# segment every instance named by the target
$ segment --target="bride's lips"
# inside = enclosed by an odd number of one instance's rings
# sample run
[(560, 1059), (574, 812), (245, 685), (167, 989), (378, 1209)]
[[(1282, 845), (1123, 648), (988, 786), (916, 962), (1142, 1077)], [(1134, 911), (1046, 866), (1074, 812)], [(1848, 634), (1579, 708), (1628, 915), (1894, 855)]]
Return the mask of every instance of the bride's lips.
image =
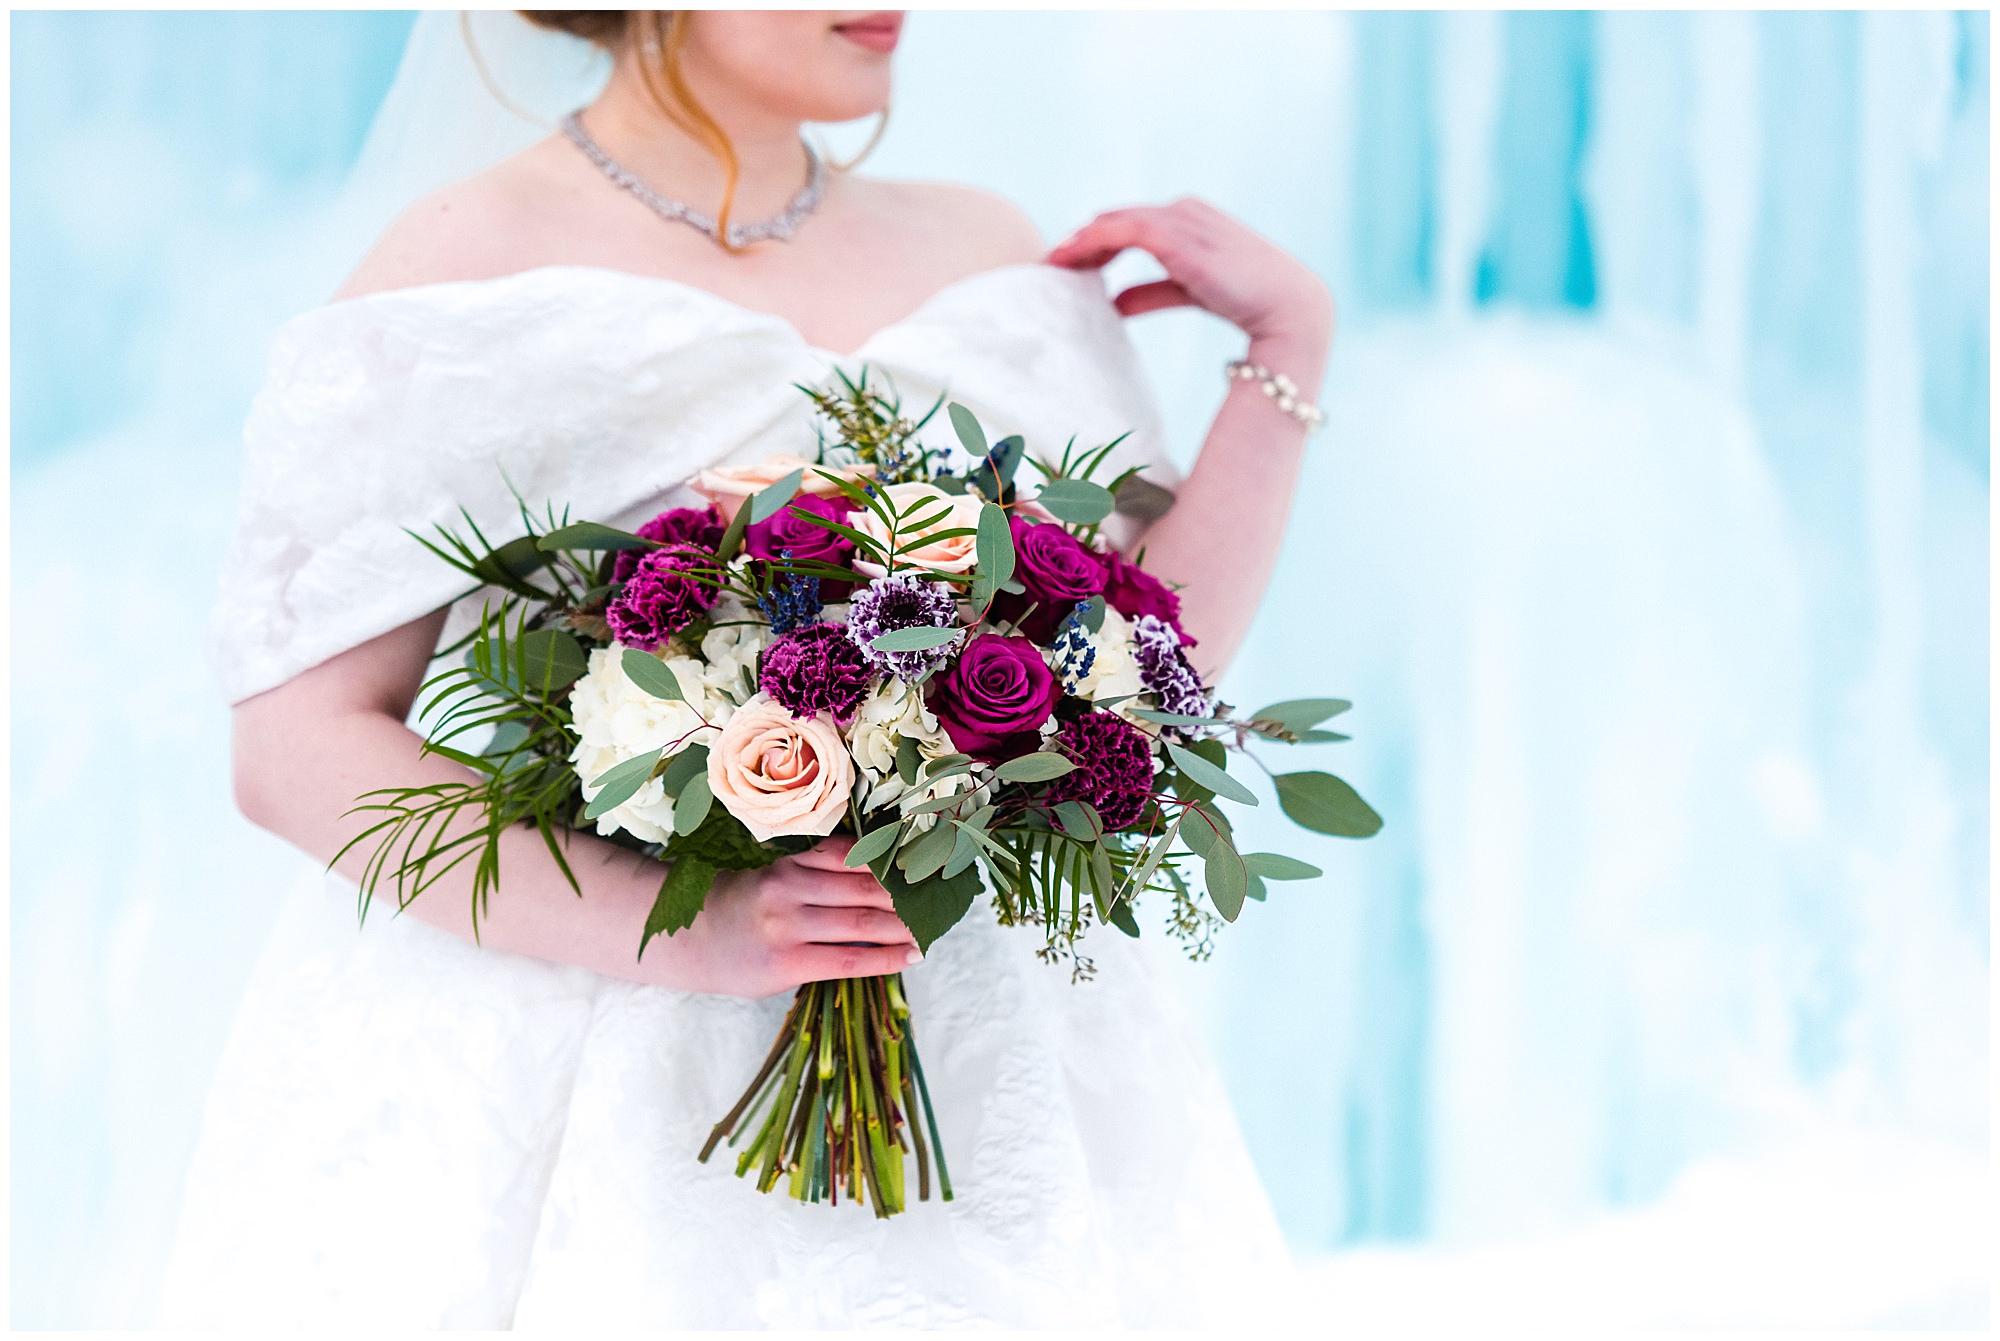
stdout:
[(892, 52), (897, 45), (903, 20), (903, 13), (896, 11), (883, 11), (849, 22), (835, 25), (833, 31), (867, 49), (882, 53)]

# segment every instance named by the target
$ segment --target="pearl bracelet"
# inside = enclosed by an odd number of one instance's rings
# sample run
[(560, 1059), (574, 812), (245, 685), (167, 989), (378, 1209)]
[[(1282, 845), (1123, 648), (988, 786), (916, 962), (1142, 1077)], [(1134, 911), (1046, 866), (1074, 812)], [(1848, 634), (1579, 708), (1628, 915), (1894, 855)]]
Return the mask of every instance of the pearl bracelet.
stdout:
[(1260, 384), (1265, 395), (1274, 399), (1277, 408), (1303, 425), (1309, 433), (1321, 428), (1325, 417), (1322, 411), (1302, 398), (1295, 383), (1282, 373), (1275, 374), (1263, 366), (1251, 363), (1247, 360), (1235, 360), (1225, 366), (1226, 377)]

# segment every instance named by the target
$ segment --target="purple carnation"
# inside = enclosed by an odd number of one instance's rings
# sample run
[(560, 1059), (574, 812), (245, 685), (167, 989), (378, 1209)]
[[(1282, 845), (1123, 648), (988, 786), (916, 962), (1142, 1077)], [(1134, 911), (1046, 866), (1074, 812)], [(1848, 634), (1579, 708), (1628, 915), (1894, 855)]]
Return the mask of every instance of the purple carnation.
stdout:
[(1079, 766), (1050, 784), (1042, 796), (1050, 806), (1069, 799), (1087, 802), (1097, 810), (1106, 830), (1116, 831), (1134, 824), (1144, 810), (1150, 792), (1153, 774), (1151, 749), (1144, 735), (1113, 713), (1093, 709), (1063, 728), (1056, 737), (1056, 746)]
[(954, 644), (924, 651), (884, 652), (870, 647), (873, 640), (888, 631), (907, 628), (951, 628), (957, 620), (957, 606), (951, 591), (909, 573), (879, 578), (852, 593), (846, 633), (868, 663), (905, 681), (916, 682), (950, 656)]
[(1133, 650), (1144, 686), (1157, 697), (1161, 710), (1171, 713), (1205, 717), (1209, 715), (1209, 707), (1200, 677), (1188, 661), (1177, 627), (1153, 615), (1141, 615), (1133, 624)]
[(668, 637), (695, 622), (716, 603), (718, 587), (689, 575), (700, 571), (707, 556), (692, 548), (681, 546), (671, 549), (655, 550), (642, 555), (622, 591), (607, 607), (604, 615), (618, 643), (648, 651), (656, 650)]
[(840, 626), (820, 623), (805, 626), (772, 642), (762, 653), (760, 689), (799, 718), (809, 718), (826, 711), (843, 724), (851, 718), (868, 692), (871, 667)]
[[(636, 534), (643, 538), (669, 544), (692, 545), (712, 552), (720, 543), (725, 530), (712, 509), (699, 509), (682, 507), (663, 512), (637, 529)], [(628, 582), (647, 552), (619, 551), (614, 555), (612, 581), (621, 583)]]

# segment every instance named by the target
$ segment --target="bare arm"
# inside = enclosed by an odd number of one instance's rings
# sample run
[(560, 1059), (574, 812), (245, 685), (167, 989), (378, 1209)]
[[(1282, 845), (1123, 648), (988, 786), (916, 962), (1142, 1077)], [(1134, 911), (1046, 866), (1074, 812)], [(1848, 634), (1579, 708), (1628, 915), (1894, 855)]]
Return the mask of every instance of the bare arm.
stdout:
[[(1199, 641), (1193, 655), (1199, 670), (1212, 679), (1229, 663), (1249, 628), (1279, 552), (1303, 453), (1305, 428), (1273, 405), (1256, 384), (1234, 380), (1174, 508), (1143, 535), (1147, 570), (1182, 587), (1182, 625)], [(1316, 400), (1335, 322), (1331, 298), (1315, 274), (1283, 251), (1201, 201), (1185, 200), (1168, 207), (1122, 210), (1100, 216), (1049, 253), (1049, 262), (1079, 268), (1098, 268), (1130, 246), (1146, 250), (1162, 263), (1169, 278), (1122, 292), (1115, 302), (1126, 316), (1177, 306), (1199, 306), (1230, 321), (1249, 336), (1248, 360), (1291, 378), (1308, 400)]]
[[(769, 995), (812, 980), (899, 972), (917, 957), (912, 939), (873, 877), (841, 868), (848, 839), (827, 839), (813, 851), (758, 872), (722, 875), (692, 928), (651, 941), (642, 962), (637, 955), (642, 929), (665, 870), (659, 863), (586, 834), (574, 835), (566, 852), (583, 894), (578, 898), (533, 830), (522, 826), (502, 838), (500, 883), (479, 923), (480, 944), (657, 986), (752, 997)], [(360, 817), (343, 815), (368, 790), (467, 779), (472, 772), (440, 756), (420, 757), (420, 738), (404, 724), (443, 623), (440, 611), (355, 648), (235, 707), (233, 718), (234, 779), (239, 807), (248, 818), (325, 862), (366, 825)], [(471, 863), (467, 861), (412, 901), (405, 915), (471, 940)], [(342, 874), (357, 879), (368, 854), (358, 846), (340, 864)], [(396, 915), (387, 886), (373, 908), (377, 916)]]

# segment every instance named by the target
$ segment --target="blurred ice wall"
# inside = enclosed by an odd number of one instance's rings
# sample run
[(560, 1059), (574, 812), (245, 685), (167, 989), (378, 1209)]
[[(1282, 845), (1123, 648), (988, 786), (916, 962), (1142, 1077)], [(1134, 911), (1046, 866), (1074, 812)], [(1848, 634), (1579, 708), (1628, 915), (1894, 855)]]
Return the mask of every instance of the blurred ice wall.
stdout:
[[(1021, 201), (1052, 240), (1109, 206), (1201, 194), (1310, 261), (1341, 299), (1344, 327), (1279, 576), (1224, 695), (1243, 706), (1323, 691), (1353, 698), (1352, 741), (1300, 763), (1349, 776), (1389, 818), (1369, 844), (1311, 839), (1263, 812), (1243, 824), (1255, 841), (1317, 861), (1326, 879), (1274, 889), (1184, 981), (1200, 1010), (1277, 1208), (1301, 1253), (1372, 1241), (1483, 1244), (1650, 1202), (1704, 1158), (1756, 1159), (1835, 1129), (1985, 1155), (1987, 1074), (1988, 17), (1983, 14), (1545, 14), (918, 14), (905, 34), (894, 120), (872, 170), (974, 182)], [(303, 259), (395, 63), (408, 15), (17, 14), (13, 19), (13, 1323), (114, 1326), (144, 1319), (205, 1084), (287, 857), (229, 810), (224, 718), (195, 650), (234, 488), (234, 438), (271, 325), (331, 288)], [(1196, 313), (1134, 323), (1184, 460), (1193, 453), (1241, 337)], [(77, 542), (116, 529), (119, 595), (102, 600), (104, 547)]]

